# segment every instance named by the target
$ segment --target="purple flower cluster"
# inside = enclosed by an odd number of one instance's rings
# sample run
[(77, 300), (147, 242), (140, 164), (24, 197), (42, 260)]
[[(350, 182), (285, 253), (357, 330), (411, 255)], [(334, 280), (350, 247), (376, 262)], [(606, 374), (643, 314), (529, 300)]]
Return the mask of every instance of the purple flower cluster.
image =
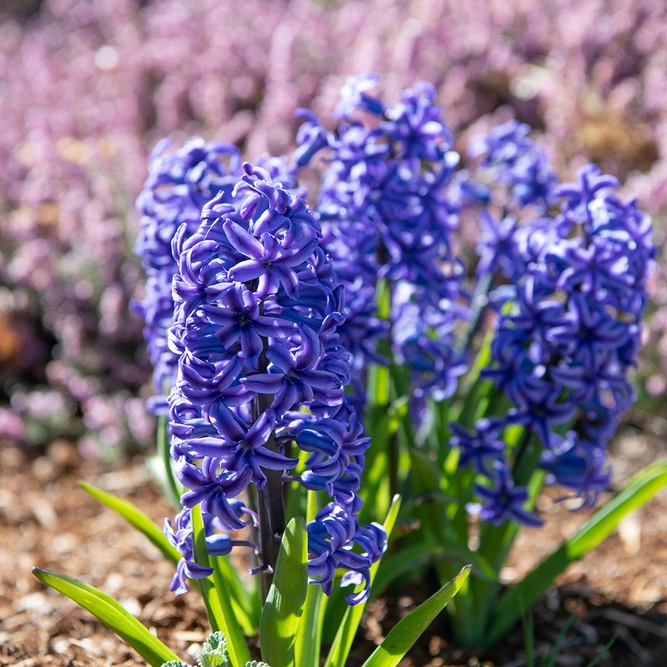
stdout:
[[(461, 357), (453, 352), (453, 331), (467, 312), (461, 305), (462, 265), (452, 250), (452, 233), (458, 222), (458, 205), (446, 192), (460, 158), (451, 148), (453, 136), (443, 122), (441, 108), (435, 104), (435, 87), (423, 82), (401, 93), (401, 101), (388, 107), (370, 93), (381, 77), (369, 74), (351, 77), (345, 85), (335, 114), (342, 119), (335, 133), (326, 133), (312, 114), (304, 114), (308, 118), (300, 130), (296, 158), (301, 167), (323, 148), (328, 166), (323, 173), (318, 198), (317, 214), (325, 226), (324, 244), (346, 289), (347, 321), (340, 327), (342, 343), (352, 354), (355, 389), (360, 395), (364, 368), (369, 359), (379, 361), (379, 341), (390, 336), (395, 359), (411, 371), (415, 388), (420, 396), (428, 392), (441, 399), (454, 393), (457, 378), (464, 370)], [(375, 298), (378, 281), (387, 280), (391, 296), (391, 310), (388, 321), (379, 320)]]
[[(483, 500), (482, 517), (498, 523), (513, 516), (527, 498), (521, 489), (507, 490), (511, 480), (507, 458), (515, 454), (505, 452), (500, 439), (507, 424), (519, 424), (538, 438), (543, 450), (541, 465), (549, 472), (549, 480), (563, 485), (582, 499), (582, 505), (591, 506), (609, 483), (605, 452), (608, 440), (635, 397), (627, 372), (637, 363), (642, 318), (647, 301), (647, 280), (653, 269), (656, 250), (652, 243), (652, 228), (649, 216), (637, 209), (635, 200), (624, 201), (613, 191), (619, 186), (615, 177), (603, 176), (594, 164), (580, 169), (577, 183), (554, 186), (539, 202), (561, 199), (558, 212), (520, 221), (509, 213), (494, 227), (494, 244), (487, 236), (482, 256), (487, 272), (500, 267), (511, 284), (503, 288), (497, 328), (491, 347), (491, 366), (483, 371), (514, 405), (504, 419), (478, 422), (473, 433), (457, 428), (452, 444), (461, 447), (461, 463), (474, 465), (477, 472), (491, 479), (491, 485), (477, 487)], [(485, 144), (510, 160), (519, 142), (507, 132), (496, 133), (502, 140)], [(534, 517), (524, 516), (523, 523), (534, 523)], [(495, 225), (490, 214), (486, 213), (487, 224)]]
[(530, 129), (528, 125), (513, 120), (495, 127), (488, 133), (476, 135), (472, 140), (469, 152), (472, 157), (481, 157), (480, 167), (490, 172), (493, 186), (507, 186), (509, 201), (520, 208), (532, 204), (543, 213), (552, 202), (552, 190), (556, 183), (556, 177), (550, 166), (546, 153), (536, 145), (528, 136)]
[[(369, 568), (383, 553), (386, 539), (380, 526), (358, 526), (360, 478), (369, 441), (364, 437), (353, 410), (344, 397), (344, 387), (349, 381), (348, 359), (336, 329), (344, 320), (343, 287), (337, 283), (331, 262), (320, 245), (321, 228), (300, 196), (287, 190), (267, 170), (245, 164), (243, 176), (231, 190), (222, 190), (203, 206), (199, 227), (193, 231), (186, 222), (179, 227), (171, 247), (178, 267), (172, 283), (175, 302), (174, 322), (169, 332), (169, 348), (178, 359), (177, 380), (169, 399), (172, 454), (177, 462), (177, 476), (188, 490), (181, 499), (186, 509), (200, 504), (205, 516), (212, 515), (224, 531), (238, 531), (246, 526), (235, 504), (252, 483), (257, 488), (260, 529), (283, 502), (283, 484), (297, 480), (307, 488), (326, 492), (331, 501), (309, 526), (310, 576), (329, 593), (337, 566), (350, 570), (342, 584), (366, 582), (361, 594), (347, 596), (352, 604), (368, 596)], [(276, 564), (269, 561), (278, 526), (262, 536), (261, 552), (264, 568)]]
[[(172, 280), (178, 268), (172, 253), (171, 244), (177, 230), (185, 224), (184, 236), (190, 236), (199, 228), (201, 213), (205, 204), (217, 196), (219, 201), (231, 201), (233, 188), (242, 175), (240, 152), (235, 145), (223, 142), (205, 143), (201, 138), (193, 138), (178, 150), (170, 151), (171, 142), (166, 139), (158, 143), (152, 152), (148, 178), (135, 206), (141, 214), (141, 230), (134, 250), (141, 259), (146, 275), (145, 296), (142, 302), (133, 304), (145, 323), (144, 333), (154, 370), (153, 381), (157, 395), (149, 400), (150, 411), (160, 414), (167, 414), (166, 396), (176, 381), (178, 354), (169, 349), (167, 338), (174, 316), (174, 305), (172, 293)], [(294, 185), (294, 171), (283, 158), (272, 158), (266, 155), (259, 158), (258, 163), (288, 188)]]
[[(188, 591), (187, 579), (196, 580), (204, 578), (212, 574), (212, 568), (205, 567), (196, 563), (194, 555), (193, 534), (191, 512), (187, 507), (181, 511), (175, 518), (173, 522), (169, 519), (165, 519), (164, 526), (164, 532), (168, 540), (182, 555), (177, 565), (177, 569), (172, 579), (170, 590), (177, 595), (181, 595)], [(220, 522), (213, 514), (205, 514), (204, 519), (204, 528), (206, 545), (209, 555), (218, 556), (229, 555), (233, 546), (244, 546), (257, 547), (253, 543), (245, 541), (232, 539), (221, 531), (222, 527)], [(239, 501), (235, 499), (233, 506), (238, 518), (247, 513), (256, 522), (256, 515)]]

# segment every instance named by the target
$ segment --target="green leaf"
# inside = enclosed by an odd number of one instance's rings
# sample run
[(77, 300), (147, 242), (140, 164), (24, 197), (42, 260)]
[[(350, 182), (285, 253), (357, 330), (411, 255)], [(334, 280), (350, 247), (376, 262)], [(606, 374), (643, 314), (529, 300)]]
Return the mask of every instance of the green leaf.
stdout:
[(554, 667), (558, 658), (564, 642), (575, 618), (577, 611), (581, 604), (581, 601), (579, 601), (576, 608), (569, 615), (558, 636), (549, 656), (544, 656), (542, 663), (543, 666), (550, 667)]
[(122, 517), (147, 537), (165, 556), (169, 560), (175, 564), (179, 561), (181, 555), (168, 541), (160, 527), (156, 524), (145, 514), (128, 501), (83, 482), (79, 482), (79, 486), (86, 492)]
[(134, 617), (112, 598), (93, 587), (68, 576), (35, 567), (32, 572), (40, 581), (65, 595), (90, 612), (120, 637), (153, 667), (161, 667), (166, 661), (179, 660), (177, 656)]
[[(221, 631), (225, 635), (230, 656), (233, 667), (241, 667), (251, 659), (247, 645), (231, 604), (228, 585), (218, 567), (213, 567), (213, 578), (209, 577), (199, 580), (198, 583), (206, 609), (208, 619), (213, 632)], [(191, 509), (195, 561), (205, 567), (212, 567), (206, 545), (204, 527), (200, 506), (198, 505)]]
[(385, 555), (382, 560), (376, 577), (373, 583), (372, 592), (374, 597), (380, 596), (391, 583), (404, 574), (412, 573), (432, 562), (434, 558), (445, 555), (445, 549), (430, 540), (424, 540), (398, 550), (396, 554)]
[(534, 652), (534, 622), (532, 613), (526, 614), (522, 608), (521, 620), (524, 638), (525, 654), (525, 659), (526, 667), (535, 667)]
[(259, 599), (257, 587), (254, 579), (249, 582), (243, 582), (227, 556), (208, 557), (215, 572), (214, 579), (219, 578), (224, 582), (224, 589), (229, 596), (233, 612), (246, 637), (254, 636), (258, 624), (261, 611), (261, 603)]
[(299, 627), (295, 648), (296, 664), (300, 667), (319, 667), (322, 638), (322, 626), (328, 598), (322, 590), (321, 586), (315, 584), (308, 586), (304, 612)]
[[(320, 585), (309, 585), (307, 593), (304, 611), (297, 635), (295, 649), (296, 662), (299, 667), (319, 667), (324, 617), (328, 600)], [(309, 490), (307, 494), (307, 524), (314, 520), (320, 508), (318, 495), (316, 491)]]
[[(366, 605), (366, 601), (352, 607), (348, 606), (345, 615), (332, 644), (324, 667), (345, 667), (352, 643), (356, 634)], [(389, 539), (396, 522), (401, 506), (400, 496), (395, 496), (393, 500), (384, 523), (384, 528)], [(378, 562), (370, 567), (370, 581), (372, 588), (380, 563)]]
[(391, 501), (389, 486), (389, 474), (390, 462), (388, 453), (390, 446), (390, 442), (397, 432), (408, 410), (408, 400), (404, 397), (395, 401), (389, 406), (372, 406), (367, 410), (366, 421), (366, 432), (371, 438), (371, 445), (366, 453), (366, 464), (364, 470), (365, 479), (360, 492), (365, 503), (359, 515), (360, 523), (364, 524), (370, 521), (379, 520), (388, 512)]
[(168, 498), (174, 506), (180, 511), (181, 507), (180, 497), (181, 493), (180, 486), (176, 479), (173, 468), (174, 462), (171, 456), (169, 441), (168, 418), (164, 415), (158, 417), (157, 432), (157, 456), (159, 457), (163, 474), (159, 477)]
[(455, 579), (445, 585), (434, 595), (401, 620), (389, 633), (385, 639), (364, 664), (363, 667), (395, 667), (400, 662), (407, 652), (435, 618), (457, 593), (468, 577), (470, 572), (470, 566), (465, 566)]
[(473, 575), (487, 581), (496, 581), (496, 576), (491, 567), (485, 559), (477, 553), (451, 539), (444, 538), (439, 544), (430, 539), (419, 542), (402, 549), (398, 549), (396, 553), (383, 558), (372, 591), (373, 597), (377, 597), (398, 577), (412, 572), (431, 563), (449, 561), (473, 565)]
[(599, 544), (614, 531), (623, 517), (642, 506), (667, 484), (667, 459), (649, 466), (632, 478), (626, 487), (594, 514), (575, 534), (508, 592), (504, 594), (493, 614), (494, 621), (488, 634), (486, 645), (491, 646), (503, 637), (513, 626), (520, 617), (522, 604), (526, 610), (543, 594), (557, 576), (564, 571), (569, 564), (577, 560)]
[(308, 560), (306, 525), (304, 518), (297, 516), (290, 521), (284, 533), (273, 579), (260, 620), (260, 644), (262, 659), (273, 667), (295, 667), (295, 645), (300, 619), (303, 614), (308, 585), (307, 558)]
[(606, 654), (617, 639), (618, 635), (614, 635), (609, 641), (591, 662), (586, 667), (595, 667)]

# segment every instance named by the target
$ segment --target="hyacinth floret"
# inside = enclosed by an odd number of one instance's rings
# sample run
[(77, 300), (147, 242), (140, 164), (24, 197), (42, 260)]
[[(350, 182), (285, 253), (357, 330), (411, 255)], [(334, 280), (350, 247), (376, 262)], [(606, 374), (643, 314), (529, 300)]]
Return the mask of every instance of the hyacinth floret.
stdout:
[(381, 77), (377, 74), (373, 73), (361, 73), (347, 78), (341, 89), (341, 98), (333, 114), (339, 118), (346, 118), (358, 111), (363, 110), (376, 115), (382, 115), (384, 112), (384, 108), (380, 100), (367, 93), (376, 87), (379, 82)]
[(549, 163), (548, 156), (529, 137), (530, 127), (515, 120), (496, 126), (487, 133), (476, 136), (471, 143), (469, 154), (475, 158), (481, 158), (480, 166), (489, 172), (487, 177), (494, 186), (499, 185), (507, 186), (509, 191), (509, 200), (520, 208), (532, 204), (540, 211), (544, 213), (553, 202), (553, 190), (557, 182), (556, 176)]
[(524, 487), (515, 486), (510, 468), (499, 460), (494, 467), (491, 486), (477, 484), (475, 490), (482, 502), (478, 507), (472, 507), (471, 510), (478, 512), (482, 520), (497, 526), (509, 521), (528, 526), (535, 527), (541, 526), (543, 522), (531, 512), (527, 511), (525, 507), (528, 497), (528, 490)]
[[(198, 580), (212, 575), (213, 569), (199, 565), (195, 561), (194, 554), (192, 521), (190, 509), (184, 508), (175, 518), (173, 522), (169, 519), (165, 519), (164, 528), (164, 533), (171, 545), (181, 553), (181, 558), (178, 563), (176, 571), (169, 589), (178, 596), (188, 591), (187, 580)], [(205, 538), (210, 555), (228, 555), (234, 545), (240, 545), (249, 546), (247, 542), (232, 539), (227, 535), (213, 532), (221, 528), (219, 521), (211, 514), (207, 514), (204, 521)], [(245, 514), (254, 514), (239, 501), (233, 501), (234, 511), (239, 517)]]
[[(345, 583), (366, 583), (360, 593), (347, 596), (352, 604), (368, 596), (369, 566), (381, 556), (385, 542), (380, 526), (360, 527), (356, 516), (361, 504), (358, 494), (364, 452), (369, 444), (343, 391), (350, 375), (347, 355), (339, 341), (337, 327), (345, 321), (342, 287), (336, 283), (330, 260), (320, 246), (321, 228), (299, 195), (284, 189), (266, 170), (245, 163), (242, 176), (228, 195), (220, 193), (203, 206), (199, 228), (192, 233), (182, 226), (171, 245), (178, 268), (173, 283), (175, 314), (169, 337), (170, 349), (179, 356), (177, 381), (169, 399), (173, 454), (179, 479), (187, 489), (181, 500), (185, 507), (200, 505), (205, 517), (211, 515), (223, 531), (242, 530), (247, 523), (238, 512), (239, 498), (252, 483), (258, 490), (260, 523), (283, 501), (283, 484), (298, 481), (308, 488), (326, 491), (330, 499), (325, 534), (309, 526), (310, 574), (328, 593), (336, 567), (344, 567), (359, 575), (345, 579)], [(277, 527), (261, 537), (262, 567), (271, 567), (270, 555)], [(295, 476), (297, 449), (306, 452), (305, 471)]]
[(485, 418), (477, 421), (473, 430), (469, 431), (458, 424), (450, 424), (454, 434), (450, 441), (450, 446), (460, 448), (459, 463), (459, 469), (471, 466), (478, 474), (489, 477), (493, 466), (497, 460), (502, 457), (504, 450), (504, 444), (500, 438), (503, 426), (502, 420)]

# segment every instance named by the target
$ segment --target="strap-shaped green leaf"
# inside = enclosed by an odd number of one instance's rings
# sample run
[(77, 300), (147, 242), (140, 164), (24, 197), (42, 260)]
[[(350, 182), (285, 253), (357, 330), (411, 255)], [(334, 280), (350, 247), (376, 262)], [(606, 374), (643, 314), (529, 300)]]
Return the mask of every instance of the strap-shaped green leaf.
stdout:
[[(366, 601), (347, 609), (329, 652), (325, 667), (345, 667), (350, 650), (366, 606)], [(400, 495), (394, 498), (384, 523), (384, 528), (389, 539), (397, 519), (401, 505)], [(380, 561), (371, 566), (370, 571), (371, 586), (373, 585), (380, 563)]]
[(73, 578), (44, 569), (34, 568), (33, 573), (39, 580), (63, 594), (90, 612), (120, 637), (153, 667), (160, 667), (166, 662), (173, 660), (179, 660), (177, 656), (134, 617), (112, 598), (93, 587)]
[(376, 578), (373, 583), (372, 592), (374, 597), (381, 595), (391, 583), (401, 576), (409, 573), (413, 573), (431, 563), (434, 559), (445, 555), (445, 549), (431, 540), (426, 539), (400, 549), (395, 553), (383, 556)]
[[(218, 571), (217, 576), (225, 582), (225, 589), (229, 594), (233, 612), (236, 617), (243, 632), (247, 636), (253, 636), (258, 625), (261, 608), (261, 604), (254, 581), (244, 583), (227, 556), (210, 557), (211, 566)], [(255, 606), (255, 598), (257, 602), (257, 610)]]
[(213, 578), (209, 577), (201, 579), (197, 582), (199, 586), (205, 606), (212, 632), (221, 631), (227, 639), (229, 653), (233, 667), (242, 667), (251, 657), (242, 631), (232, 608), (227, 584), (219, 568), (212, 565), (209, 559), (205, 539), (204, 527), (200, 504), (191, 509), (195, 559), (197, 563), (205, 567), (213, 567)]
[(366, 453), (366, 464), (364, 470), (364, 483), (360, 492), (365, 503), (360, 512), (359, 519), (361, 524), (381, 519), (389, 510), (391, 503), (391, 498), (389, 486), (389, 469), (390, 463), (388, 453), (391, 439), (395, 436), (408, 410), (408, 400), (403, 396), (388, 406), (370, 406), (366, 416), (366, 431), (371, 437), (371, 445)]
[(626, 487), (594, 514), (575, 534), (516, 585), (503, 596), (493, 614), (494, 621), (487, 636), (487, 645), (491, 645), (499, 640), (520, 618), (522, 607), (527, 609), (543, 594), (556, 577), (571, 563), (577, 560), (599, 544), (614, 531), (623, 517), (642, 506), (667, 484), (667, 459), (649, 466), (632, 478)]
[(443, 561), (458, 562), (459, 566), (466, 563), (473, 565), (473, 573), (478, 577), (484, 580), (495, 581), (496, 577), (488, 562), (476, 552), (472, 551), (465, 545), (461, 545), (453, 540), (444, 539), (442, 543), (437, 544), (432, 540), (425, 540), (403, 548), (399, 548), (395, 554), (391, 554), (383, 559), (373, 586), (372, 592), (374, 597), (380, 596), (388, 586), (397, 578), (434, 562)]
[(284, 533), (273, 579), (260, 620), (260, 644), (262, 659), (273, 667), (294, 667), (296, 638), (306, 599), (308, 583), (307, 561), (308, 557), (306, 526), (304, 518), (298, 515), (290, 521)]
[[(303, 616), (300, 621), (296, 639), (295, 650), (296, 664), (300, 667), (319, 667), (323, 625), (328, 598), (324, 593), (321, 586), (314, 584), (308, 586)], [(315, 520), (320, 507), (318, 492), (309, 489), (307, 493), (307, 524)]]
[(437, 593), (420, 605), (398, 623), (389, 633), (385, 639), (364, 664), (363, 667), (395, 667), (400, 662), (407, 652), (435, 618), (457, 593), (470, 574), (470, 566), (466, 566), (455, 579), (443, 586)]
[(304, 611), (299, 627), (295, 649), (296, 664), (300, 667), (319, 667), (322, 638), (322, 627), (328, 599), (318, 584), (308, 585)]
[(90, 495), (121, 516), (142, 533), (172, 562), (176, 564), (182, 555), (170, 544), (160, 527), (156, 524), (145, 514), (128, 501), (83, 482), (79, 482), (79, 486)]
[[(169, 425), (167, 416), (163, 415), (158, 417), (157, 432), (157, 457), (159, 458), (162, 469), (161, 482), (168, 498), (177, 510), (181, 510), (181, 505), (180, 498), (182, 491), (174, 473), (174, 461), (171, 456), (169, 439)], [(167, 395), (170, 390), (166, 390)]]

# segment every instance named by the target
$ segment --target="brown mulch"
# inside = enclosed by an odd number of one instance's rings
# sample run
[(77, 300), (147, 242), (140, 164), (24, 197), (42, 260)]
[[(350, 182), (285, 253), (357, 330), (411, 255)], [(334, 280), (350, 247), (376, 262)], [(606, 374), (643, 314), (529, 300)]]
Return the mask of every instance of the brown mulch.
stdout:
[[(144, 664), (119, 639), (71, 601), (41, 585), (30, 573), (33, 566), (45, 567), (80, 578), (114, 596), (184, 659), (194, 663), (193, 653), (207, 634), (203, 607), (195, 592), (176, 599), (167, 589), (173, 570), (152, 545), (121, 519), (89, 498), (76, 484), (81, 479), (131, 500), (158, 522), (172, 513), (139, 460), (113, 466), (81, 460), (73, 445), (60, 442), (39, 457), (15, 448), (0, 449), (0, 665), (27, 667), (101, 667)], [(558, 665), (584, 666), (614, 634), (619, 637), (600, 667), (667, 667), (667, 494), (663, 493), (630, 518), (602, 546), (571, 567), (534, 611), (537, 654), (554, 643), (570, 611), (582, 600)], [(484, 655), (451, 647), (446, 640), (446, 617), (439, 617), (402, 663), (400, 667), (522, 667), (523, 637), (518, 628), (497, 649)], [(545, 529), (524, 532), (502, 576), (508, 584), (517, 579), (579, 526), (586, 516), (546, 500), (540, 508), (549, 518)], [(350, 667), (359, 666), (395, 623), (430, 594), (428, 588), (409, 583), (400, 594), (392, 594), (370, 603), (350, 661)], [(627, 428), (614, 444), (615, 482), (620, 484), (643, 465), (665, 454), (667, 422), (657, 421), (639, 429)]]

